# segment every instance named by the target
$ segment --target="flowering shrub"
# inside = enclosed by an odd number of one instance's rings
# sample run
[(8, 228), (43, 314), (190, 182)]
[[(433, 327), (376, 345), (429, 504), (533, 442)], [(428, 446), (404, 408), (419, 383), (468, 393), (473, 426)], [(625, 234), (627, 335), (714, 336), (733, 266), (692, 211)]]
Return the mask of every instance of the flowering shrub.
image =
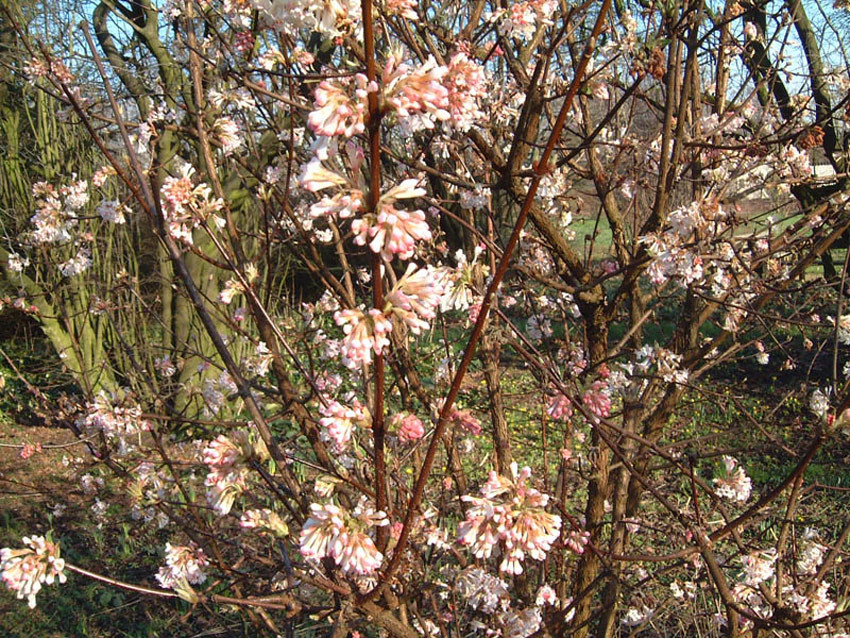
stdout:
[[(621, 627), (668, 632), (675, 614), (711, 619), (713, 632), (840, 630), (846, 579), (839, 560), (846, 531), (803, 532), (795, 519), (810, 462), (845, 429), (850, 396), (837, 368), (850, 341), (843, 278), (808, 296), (812, 268), (849, 229), (846, 159), (838, 151), (847, 72), (825, 67), (802, 3), (712, 6), (684, 1), (652, 6), (531, 2), (342, 2), (169, 0), (165, 5), (100, 3), (83, 32), (98, 73), (30, 43), (19, 22), (22, 82), (71, 110), (69, 125), (89, 134), (98, 163), (32, 183), (30, 212), (0, 250), (3, 276), (15, 296), (1, 302), (33, 316), (80, 385), (65, 423), (127, 488), (134, 525), (163, 532), (162, 566), (142, 584), (110, 584), (193, 603), (192, 613), (233, 605), (262, 631), (275, 632), (303, 617), (334, 624), (334, 636), (377, 627), (391, 635), (615, 635)], [(760, 421), (779, 412), (750, 414), (705, 380), (714, 367), (741, 375), (747, 360), (789, 371), (804, 357), (792, 343), (801, 329), (834, 354), (832, 378), (805, 381), (809, 408), (788, 440)], [(57, 545), (35, 536), (2, 551), (3, 581), (32, 607), (42, 585), (66, 579)], [(686, 408), (720, 401), (741, 420), (724, 433), (732, 449), (688, 423)], [(782, 475), (760, 485), (750, 468), (765, 448), (785, 454)], [(791, 98), (782, 77), (806, 67), (812, 95)], [(803, 53), (786, 68), (768, 40), (797, 42)], [(818, 179), (812, 162), (825, 155), (837, 175)], [(778, 527), (774, 536), (755, 531), (761, 520)], [(82, 489), (98, 491), (90, 475)]]

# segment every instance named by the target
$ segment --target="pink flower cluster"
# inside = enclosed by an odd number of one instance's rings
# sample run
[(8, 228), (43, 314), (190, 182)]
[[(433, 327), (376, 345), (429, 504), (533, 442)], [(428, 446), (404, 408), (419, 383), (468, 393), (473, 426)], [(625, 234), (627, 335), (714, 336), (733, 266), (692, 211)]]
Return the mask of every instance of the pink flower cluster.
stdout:
[(36, 607), (36, 596), (44, 584), (53, 584), (57, 579), (60, 584), (66, 582), (65, 563), (60, 554), (58, 545), (41, 536), (23, 537), (22, 542), (27, 547), (20, 549), (0, 548), (0, 576), (7, 588), (15, 592), (18, 599), (27, 599), (29, 608)]
[(557, 8), (557, 4), (551, 0), (529, 0), (511, 4), (510, 8), (502, 12), (499, 33), (504, 36), (525, 39), (531, 38), (540, 26), (552, 24), (550, 17)]
[(192, 177), (194, 170), (190, 165), (185, 165), (179, 177), (170, 176), (165, 179), (160, 189), (160, 195), (163, 206), (163, 213), (169, 234), (174, 238), (192, 246), (193, 242), (192, 231), (200, 225), (201, 221), (218, 212), (222, 209), (223, 205), (222, 201), (212, 197), (212, 190), (208, 185), (204, 184), (195, 185)]
[(370, 84), (364, 75), (321, 82), (315, 92), (315, 108), (308, 117), (308, 125), (315, 134), (328, 137), (339, 136), (351, 137), (364, 131), (368, 92), (378, 92), (381, 109), (392, 111), (399, 118), (418, 118), (419, 124), (432, 129), (437, 121), (449, 122), (458, 129), (465, 130), (481, 115), (479, 104), (486, 94), (486, 78), (483, 67), (470, 59), (466, 51), (453, 54), (448, 66), (440, 65), (430, 56), (422, 65), (415, 66), (405, 63), (401, 53), (389, 56), (382, 71), (379, 85), (375, 83)]
[(483, 116), (480, 106), (480, 101), (488, 94), (487, 79), (483, 67), (468, 57), (467, 53), (460, 52), (453, 55), (449, 61), (448, 70), (443, 80), (448, 92), (448, 110), (451, 117), (450, 122), (456, 128), (462, 131), (468, 130), (474, 122)]
[(495, 546), (501, 543), (504, 549), (500, 570), (507, 573), (518, 574), (523, 572), (522, 563), (527, 554), (536, 560), (543, 560), (554, 542), (558, 539), (561, 522), (560, 517), (546, 512), (544, 508), (548, 502), (549, 496), (527, 485), (527, 481), (531, 474), (530, 468), (526, 467), (520, 471), (514, 462), (511, 466), (512, 480), (491, 471), (488, 481), (480, 489), (481, 497), (465, 496), (461, 499), (471, 504), (467, 512), (466, 520), (459, 525), (459, 542), (469, 547), (476, 558), (489, 558)]
[(568, 549), (579, 555), (583, 554), (586, 546), (590, 540), (590, 533), (586, 531), (571, 530), (566, 538), (565, 543)]
[(590, 412), (600, 418), (607, 418), (610, 414), (611, 405), (610, 391), (606, 382), (602, 380), (595, 380), (585, 392), (583, 396), (583, 402)]
[(383, 555), (377, 549), (369, 533), (374, 527), (389, 524), (383, 512), (375, 512), (362, 501), (352, 513), (332, 503), (319, 504), (315, 503), (311, 505), (311, 516), (305, 523), (300, 534), (300, 551), (305, 558), (319, 560), (325, 557), (331, 557), (345, 574), (351, 576), (370, 576), (378, 569), (383, 561)]
[(461, 571), (457, 576), (454, 587), (456, 593), (473, 608), (492, 615), (498, 608), (504, 608), (508, 606), (510, 601), (510, 595), (507, 583), (478, 567), (470, 567)]
[(436, 309), (439, 305), (444, 291), (442, 280), (442, 274), (432, 267), (417, 268), (415, 264), (410, 264), (406, 271), (386, 297), (386, 301), (388, 308), (387, 313), (397, 317), (403, 321), (414, 334), (418, 334), (429, 327), (428, 321), (436, 317)]
[(246, 463), (251, 459), (266, 460), (269, 456), (265, 444), (259, 440), (255, 441), (247, 429), (238, 429), (229, 437), (220, 435), (206, 446), (202, 452), (203, 463), (210, 469), (205, 479), (207, 502), (222, 516), (229, 513), (237, 497), (247, 489), (247, 479), (250, 472)]
[(373, 351), (378, 356), (390, 342), (388, 336), (392, 329), (392, 324), (389, 318), (379, 310), (372, 308), (365, 313), (359, 309), (349, 309), (337, 311), (334, 316), (337, 325), (341, 326), (345, 335), (342, 346), (343, 364), (353, 369), (371, 363)]
[(448, 120), (451, 114), (446, 110), (449, 105), (449, 90), (441, 83), (448, 72), (448, 68), (437, 64), (436, 60), (431, 55), (422, 66), (415, 68), (403, 63), (400, 56), (389, 56), (381, 77), (384, 101), (401, 117), (408, 117), (417, 113), (425, 113), (429, 115), (428, 123), (432, 118), (438, 120)]
[(207, 578), (203, 568), (209, 565), (209, 561), (202, 550), (193, 544), (182, 546), (166, 543), (166, 565), (161, 567), (156, 575), (156, 579), (162, 587), (175, 590), (190, 589), (189, 584), (202, 584)]
[(366, 97), (370, 89), (374, 91), (378, 87), (370, 86), (365, 75), (357, 74), (353, 79), (355, 86), (355, 98), (351, 97), (348, 92), (352, 82), (352, 78), (341, 78), (334, 80), (324, 80), (318, 86), (315, 92), (315, 104), (318, 108), (310, 113), (308, 117), (308, 125), (311, 130), (318, 135), (329, 137), (341, 135), (348, 137), (361, 133), (365, 130), (364, 118), (366, 111)]
[(87, 413), (77, 420), (77, 425), (88, 433), (102, 432), (108, 441), (117, 441), (119, 445), (119, 451), (122, 455), (131, 449), (141, 432), (150, 430), (150, 424), (143, 416), (141, 408), (132, 401), (130, 396), (117, 392), (109, 394), (103, 391), (98, 394), (93, 403), (87, 404)]
[(720, 497), (740, 502), (744, 502), (749, 499), (751, 493), (752, 485), (751, 480), (739, 465), (737, 460), (730, 456), (723, 456), (722, 458), (725, 468), (725, 477), (714, 478), (715, 491)]
[(426, 194), (425, 190), (417, 186), (419, 180), (407, 178), (381, 196), (376, 215), (369, 215), (353, 220), (351, 229), (355, 236), (354, 242), (359, 245), (368, 245), (373, 252), (381, 254), (389, 262), (395, 254), (401, 259), (408, 259), (413, 256), (416, 241), (424, 241), (431, 238), (431, 232), (425, 220), (425, 214), (420, 210), (409, 211), (396, 208), (394, 204), (399, 200), (420, 197)]
[(78, 220), (75, 213), (89, 202), (88, 183), (82, 180), (57, 188), (45, 182), (39, 182), (33, 185), (32, 192), (36, 207), (36, 211), (29, 221), (36, 227), (30, 235), (33, 242), (37, 244), (50, 243), (62, 243), (71, 239), (70, 229), (78, 224)]
[(474, 436), (479, 436), (482, 430), (480, 421), (475, 417), (469, 409), (458, 410), (457, 408), (452, 408), (452, 411), (448, 418), (452, 421), (454, 425), (458, 427), (462, 430)]
[(371, 427), (371, 416), (368, 409), (355, 399), (351, 407), (342, 404), (332, 399), (327, 404), (320, 407), (321, 418), (319, 422), (323, 426), (322, 439), (332, 442), (332, 451), (336, 454), (341, 454), (347, 450), (353, 435), (355, 426), (366, 427)]
[(411, 259), (417, 242), (429, 240), (432, 236), (423, 211), (399, 209), (395, 204), (399, 200), (421, 197), (426, 194), (415, 179), (406, 179), (381, 196), (375, 212), (362, 216), (365, 186), (362, 182), (361, 170), (363, 155), (358, 146), (349, 143), (347, 168), (340, 173), (327, 168), (321, 163), (336, 156), (336, 143), (329, 139), (340, 135), (349, 138), (364, 132), (368, 94), (377, 91), (381, 110), (393, 112), (398, 118), (412, 118), (429, 129), (438, 121), (451, 121), (454, 126), (465, 130), (480, 113), (478, 105), (485, 92), (483, 68), (470, 60), (465, 53), (457, 53), (447, 66), (439, 65), (432, 57), (418, 67), (404, 63), (402, 54), (388, 56), (379, 84), (368, 82), (364, 75), (321, 82), (315, 92), (315, 109), (308, 115), (308, 127), (322, 138), (315, 146), (315, 157), (303, 166), (299, 180), (302, 187), (312, 192), (337, 187), (341, 191), (330, 197), (324, 197), (310, 208), (311, 217), (336, 216), (343, 219), (354, 217), (351, 228), (356, 243), (382, 255), (388, 261), (397, 256), (401, 259)]
[(399, 440), (406, 443), (414, 442), (420, 439), (424, 436), (425, 430), (424, 425), (420, 419), (414, 414), (401, 413), (394, 416), (392, 420), (393, 425), (397, 428)]
[(777, 555), (775, 549), (769, 551), (755, 552), (741, 557), (744, 579), (744, 584), (755, 587), (773, 577), (775, 573), (774, 565), (777, 559)]
[(213, 470), (218, 470), (228, 468), (236, 464), (242, 455), (242, 451), (239, 445), (224, 435), (220, 435), (210, 442), (204, 449), (202, 453), (203, 462)]
[(554, 419), (565, 421), (573, 414), (572, 404), (569, 398), (561, 392), (549, 398), (547, 405), (546, 411), (549, 416)]
[(19, 453), (19, 457), (25, 460), (28, 459), (37, 453), (41, 453), (43, 451), (41, 442), (38, 442), (34, 445), (30, 443), (25, 443), (22, 447)]

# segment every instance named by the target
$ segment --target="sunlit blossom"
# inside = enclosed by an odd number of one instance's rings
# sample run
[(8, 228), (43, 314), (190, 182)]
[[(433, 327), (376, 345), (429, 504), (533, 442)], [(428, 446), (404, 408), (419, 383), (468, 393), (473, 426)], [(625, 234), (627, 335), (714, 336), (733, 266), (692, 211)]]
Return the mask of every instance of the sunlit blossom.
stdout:
[(402, 259), (412, 258), (416, 242), (431, 239), (431, 232), (424, 213), (420, 210), (409, 211), (395, 208), (391, 203), (382, 200), (378, 214), (370, 214), (354, 220), (351, 228), (355, 235), (355, 243), (359, 245), (368, 245), (373, 252), (381, 254), (384, 259), (391, 260), (395, 255)]
[(207, 576), (203, 570), (209, 563), (203, 551), (192, 543), (187, 546), (173, 545), (166, 543), (166, 565), (161, 567), (156, 575), (156, 579), (162, 587), (176, 591), (180, 597), (187, 601), (195, 603), (198, 599), (191, 585), (201, 584), (206, 581)]
[(573, 411), (572, 404), (569, 398), (564, 394), (559, 392), (548, 399), (546, 411), (548, 415), (554, 419), (561, 420), (567, 420), (572, 415)]
[(66, 583), (65, 562), (60, 556), (59, 546), (41, 536), (32, 536), (21, 539), (26, 548), (20, 549), (0, 548), (0, 576), (7, 588), (15, 592), (18, 599), (27, 599), (30, 608), (36, 608), (36, 596), (44, 584), (50, 585), (56, 581)]
[(491, 614), (499, 608), (504, 606), (508, 603), (510, 596), (507, 584), (498, 578), (477, 567), (471, 567), (463, 570), (458, 574), (454, 587), (458, 595), (465, 600), (473, 609), (477, 609), (487, 614)]
[(359, 309), (338, 310), (333, 316), (337, 324), (342, 327), (345, 334), (342, 347), (343, 362), (349, 367), (356, 368), (371, 362), (373, 353), (379, 355), (390, 343), (388, 335), (392, 329), (392, 323), (382, 312), (376, 309), (370, 309), (365, 313)]
[(364, 119), (366, 108), (366, 91), (368, 83), (366, 77), (358, 73), (353, 80), (356, 89), (352, 91), (352, 80), (348, 78), (342, 78), (334, 80), (324, 80), (317, 87), (315, 93), (315, 100), (316, 110), (312, 111), (308, 117), (308, 127), (317, 134), (329, 137), (339, 135), (350, 137), (365, 130)]
[(394, 416), (392, 422), (398, 429), (398, 436), (401, 441), (408, 443), (416, 441), (420, 439), (424, 436), (425, 430), (423, 423), (415, 414), (399, 414)]
[(605, 418), (610, 415), (611, 401), (608, 385), (605, 381), (600, 380), (596, 380), (588, 387), (583, 396), (583, 402), (588, 409), (596, 416), (600, 418)]
[(754, 587), (767, 580), (773, 577), (775, 572), (774, 565), (777, 559), (777, 555), (774, 549), (766, 551), (755, 552), (741, 557), (744, 575), (744, 583)]
[(289, 529), (285, 521), (275, 512), (267, 508), (255, 509), (244, 511), (240, 519), (240, 526), (244, 529), (256, 529), (261, 531), (268, 532), (278, 537), (284, 537), (288, 535)]
[(751, 481), (742, 468), (738, 464), (737, 460), (729, 456), (724, 456), (722, 458), (725, 468), (725, 477), (719, 477), (714, 479), (715, 491), (720, 496), (734, 501), (743, 502), (749, 499), (752, 487)]
[(383, 562), (383, 555), (378, 551), (370, 534), (375, 526), (387, 525), (386, 516), (381, 512), (376, 512), (362, 502), (351, 513), (333, 503), (311, 504), (311, 516), (302, 527), (300, 547), (302, 555), (309, 559), (319, 559), (330, 556), (344, 573), (353, 576), (365, 576), (373, 574)]
[(419, 268), (414, 264), (410, 264), (406, 271), (386, 297), (389, 313), (400, 318), (414, 334), (418, 334), (429, 327), (428, 321), (434, 318), (444, 291), (442, 280), (442, 273), (431, 267)]
[(532, 470), (526, 467), (520, 471), (514, 462), (511, 467), (512, 478), (501, 476), (493, 470), (481, 490), (482, 497), (463, 496), (462, 500), (470, 503), (465, 519), (458, 527), (459, 541), (468, 547), (477, 558), (488, 558), (497, 544), (502, 544), (504, 555), (500, 568), (503, 572), (517, 574), (523, 572), (522, 563), (527, 555), (536, 560), (543, 560), (558, 536), (561, 524), (560, 517), (547, 513), (544, 509), (548, 501), (548, 496), (527, 485)]
[(326, 405), (321, 405), (319, 409), (322, 417), (319, 421), (323, 428), (322, 438), (331, 442), (334, 453), (339, 454), (348, 448), (356, 426), (363, 427), (369, 427), (371, 418), (368, 409), (355, 400), (350, 407), (333, 400), (329, 400)]

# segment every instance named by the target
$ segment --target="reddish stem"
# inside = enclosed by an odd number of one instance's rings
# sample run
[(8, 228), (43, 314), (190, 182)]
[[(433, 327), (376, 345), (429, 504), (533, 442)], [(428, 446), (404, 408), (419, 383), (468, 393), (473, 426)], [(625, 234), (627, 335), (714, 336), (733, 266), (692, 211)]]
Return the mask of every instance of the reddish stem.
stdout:
[[(383, 355), (376, 353), (375, 362), (374, 395), (372, 421), (373, 444), (375, 459), (375, 478), (376, 510), (387, 511), (385, 443), (384, 416), (384, 404), (385, 372)], [(376, 214), (379, 204), (381, 184), (380, 157), (380, 128), (381, 114), (377, 91), (368, 90), (368, 103), (369, 168), (370, 172), (367, 214)], [(362, 0), (362, 11), (366, 65), (366, 76), (371, 85), (377, 81), (372, 5), (372, 0)], [(372, 254), (371, 262), (372, 294), (373, 307), (379, 311), (383, 311), (382, 264), (381, 254)], [(387, 545), (389, 536), (387, 527), (379, 527), (376, 532), (377, 548), (383, 552)]]

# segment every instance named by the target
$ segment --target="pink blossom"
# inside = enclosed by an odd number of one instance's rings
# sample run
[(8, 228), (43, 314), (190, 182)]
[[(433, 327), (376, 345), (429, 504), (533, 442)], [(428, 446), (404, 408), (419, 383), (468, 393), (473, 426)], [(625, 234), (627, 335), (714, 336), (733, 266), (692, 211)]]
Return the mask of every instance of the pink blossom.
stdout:
[(310, 213), (311, 217), (321, 217), (325, 216), (338, 217), (342, 219), (346, 219), (354, 216), (362, 211), (364, 207), (364, 196), (362, 191), (358, 189), (354, 189), (346, 192), (336, 194), (332, 197), (324, 197), (318, 202), (314, 204), (310, 207)]
[(355, 235), (355, 243), (362, 246), (367, 244), (372, 251), (381, 254), (384, 259), (391, 260), (395, 254), (401, 259), (408, 259), (413, 256), (416, 240), (430, 240), (431, 234), (424, 213), (420, 210), (409, 211), (395, 208), (392, 204), (382, 201), (378, 215), (368, 215), (354, 221), (351, 228)]
[(247, 480), (250, 472), (246, 464), (250, 459), (264, 460), (269, 458), (269, 453), (262, 440), (256, 439), (249, 430), (243, 428), (233, 431), (230, 437), (220, 435), (206, 446), (202, 452), (203, 461), (210, 470), (205, 479), (207, 501), (219, 515), (224, 516), (230, 512), (237, 496), (241, 495), (248, 487)]
[(315, 92), (315, 104), (318, 108), (310, 113), (308, 117), (308, 126), (316, 134), (330, 137), (340, 135), (348, 137), (361, 133), (365, 130), (364, 119), (366, 108), (365, 96), (366, 78), (359, 73), (355, 80), (359, 89), (353, 99), (346, 91), (351, 85), (350, 79), (325, 80), (320, 83)]
[(447, 67), (438, 65), (432, 56), (421, 67), (413, 68), (401, 63), (399, 56), (389, 56), (382, 75), (382, 81), (386, 103), (396, 110), (397, 114), (404, 117), (417, 113), (425, 113), (438, 120), (447, 120), (450, 116), (447, 110), (448, 104), (448, 89), (441, 83), (448, 71)]
[(376, 309), (371, 309), (366, 313), (358, 309), (339, 310), (333, 315), (337, 325), (342, 326), (345, 336), (342, 346), (343, 363), (350, 368), (356, 368), (362, 365), (371, 363), (372, 357), (372, 352), (379, 355), (390, 342), (388, 336), (392, 328), (392, 323), (382, 312)]
[(333, 451), (338, 454), (346, 450), (352, 438), (355, 426), (368, 427), (370, 418), (368, 410), (357, 401), (350, 407), (345, 406), (338, 402), (333, 400), (320, 407), (320, 413), (323, 415), (319, 423), (324, 427), (323, 438), (332, 442)]
[(317, 192), (321, 190), (335, 186), (343, 186), (348, 184), (348, 180), (337, 173), (326, 168), (318, 157), (313, 157), (309, 162), (303, 165), (299, 177), (299, 182), (302, 187), (311, 192)]
[(403, 522), (396, 522), (390, 526), (390, 536), (397, 541), (400, 537), (403, 530)]
[(460, 597), (466, 600), (471, 607), (487, 614), (491, 614), (500, 606), (510, 599), (510, 596), (507, 583), (478, 567), (469, 567), (459, 573), (455, 583), (455, 590)]
[(24, 64), (23, 69), (24, 74), (27, 80), (30, 84), (34, 84), (38, 78), (45, 77), (48, 73), (48, 66), (45, 61), (37, 58), (33, 58)]
[(167, 378), (173, 376), (177, 371), (177, 367), (173, 362), (170, 355), (166, 354), (161, 357), (156, 358), (154, 362), (154, 366), (157, 371), (159, 371), (162, 376)]
[(422, 422), (415, 414), (398, 414), (393, 417), (393, 422), (398, 428), (398, 433), (399, 439), (403, 442), (408, 443), (416, 441), (423, 437), (425, 430)]
[(313, 503), (311, 507), (311, 517), (305, 522), (300, 535), (300, 551), (305, 558), (312, 559), (319, 559), (330, 554), (332, 545), (336, 540), (344, 526), (341, 509), (332, 503), (320, 504)]
[(335, 546), (334, 557), (336, 562), (345, 573), (356, 575), (365, 575), (374, 573), (383, 562), (383, 555), (377, 549), (371, 537), (361, 531), (347, 531), (341, 534)]
[(549, 399), (546, 410), (547, 414), (554, 419), (566, 421), (573, 413), (572, 403), (568, 397), (562, 393), (559, 393)]
[(751, 479), (747, 477), (743, 469), (738, 464), (737, 460), (730, 456), (723, 456), (722, 458), (725, 468), (725, 477), (714, 478), (715, 490), (720, 497), (740, 502), (745, 502), (749, 498), (752, 487)]
[(417, 268), (414, 264), (410, 264), (405, 273), (398, 281), (386, 298), (386, 302), (389, 308), (388, 312), (400, 318), (414, 334), (418, 334), (429, 327), (427, 320), (434, 318), (444, 291), (441, 274), (433, 268)]
[(451, 122), (453, 126), (462, 131), (469, 129), (474, 122), (483, 116), (480, 107), (480, 101), (487, 95), (488, 89), (487, 79), (483, 67), (469, 58), (467, 53), (459, 52), (451, 57), (443, 84), (448, 90), (448, 109), (451, 115)]
[(460, 410), (453, 408), (448, 418), (453, 421), (454, 425), (474, 436), (479, 436), (482, 430), (480, 422), (472, 413), (469, 409)]
[(243, 134), (237, 123), (231, 117), (220, 117), (214, 123), (212, 129), (213, 134), (221, 146), (222, 150), (225, 155), (230, 155), (243, 144)]
[(117, 224), (126, 224), (126, 219), (124, 212), (126, 208), (116, 200), (104, 200), (99, 205), (97, 209), (98, 215), (105, 221)]
[(744, 583), (755, 588), (761, 583), (772, 578), (775, 572), (774, 565), (777, 559), (776, 551), (773, 549), (768, 551), (756, 552), (747, 555), (741, 556), (741, 561), (743, 566), (744, 578)]
[(294, 57), (298, 63), (304, 66), (312, 65), (315, 61), (315, 56), (311, 53), (299, 48), (294, 51)]
[(248, 489), (247, 479), (249, 475), (249, 471), (247, 467), (239, 468), (223, 468), (214, 470), (208, 473), (205, 480), (207, 503), (215, 510), (218, 515), (223, 516), (227, 515), (231, 510), (237, 497), (244, 493)]
[(584, 553), (586, 546), (590, 540), (590, 533), (587, 531), (581, 531), (571, 530), (565, 541), (567, 548), (579, 555)]
[(536, 560), (543, 560), (558, 537), (561, 524), (560, 517), (547, 513), (544, 508), (548, 502), (548, 496), (527, 485), (527, 481), (531, 474), (530, 467), (518, 472), (518, 465), (514, 462), (511, 467), (512, 478), (498, 475), (495, 471), (491, 472), (488, 480), (480, 490), (482, 497), (463, 496), (462, 500), (471, 504), (467, 511), (466, 518), (458, 527), (459, 543), (468, 546), (476, 558), (488, 558), (497, 544), (502, 543), (504, 550), (500, 571), (517, 575), (523, 571), (522, 563), (527, 555)]
[(611, 401), (607, 384), (601, 380), (597, 380), (592, 383), (583, 396), (583, 402), (590, 412), (600, 418), (605, 418), (609, 416), (611, 407)]
[(164, 205), (169, 212), (182, 211), (191, 201), (194, 196), (195, 186), (191, 176), (195, 170), (188, 165), (184, 167), (181, 177), (176, 177), (170, 176), (166, 177), (160, 190)]
[(552, 606), (557, 605), (558, 601), (557, 595), (554, 589), (546, 583), (538, 589), (535, 602), (537, 606), (549, 605)]
[(385, 9), (388, 15), (398, 15), (412, 21), (418, 21), (418, 16), (415, 10), (418, 6), (417, 0), (387, 0), (384, 4)]
[(166, 567), (161, 569), (156, 579), (165, 587), (172, 587), (175, 580), (185, 579), (192, 584), (201, 584), (207, 580), (203, 568), (209, 565), (209, 561), (201, 548), (191, 543), (187, 546), (172, 545), (166, 542)]
[(14, 549), (6, 548), (0, 549), (0, 577), (7, 588), (15, 592), (18, 599), (27, 599), (29, 608), (35, 608), (37, 595), (43, 584), (53, 584), (57, 579), (60, 584), (66, 582), (65, 561), (60, 557), (59, 546), (41, 536), (23, 537), (24, 549)]
[(108, 394), (103, 391), (95, 397), (95, 401), (86, 405), (86, 414), (78, 419), (78, 425), (90, 433), (95, 432), (102, 432), (108, 440), (118, 441), (123, 451), (130, 449), (134, 441), (138, 439), (139, 433), (150, 429), (150, 423), (142, 417), (142, 410), (138, 405), (134, 404), (131, 397), (118, 392)]
[(361, 502), (352, 513), (332, 503), (318, 504), (311, 504), (311, 516), (302, 527), (300, 549), (305, 558), (317, 560), (326, 557), (332, 557), (343, 572), (351, 576), (366, 576), (374, 574), (383, 561), (383, 556), (377, 549), (368, 532), (375, 526), (382, 526), (388, 524), (384, 512), (376, 512)]
[(201, 221), (220, 211), (224, 204), (221, 200), (212, 197), (212, 189), (206, 184), (195, 185), (192, 178), (194, 170), (189, 164), (183, 166), (180, 177), (168, 176), (159, 190), (163, 205), (163, 213), (169, 233), (172, 237), (188, 244), (193, 244), (193, 238), (192, 231), (199, 226)]
[(241, 449), (230, 439), (224, 435), (220, 435), (208, 444), (203, 451), (203, 462), (211, 468), (216, 469), (228, 468), (232, 466), (239, 460), (241, 453)]
[(22, 447), (19, 453), (20, 458), (25, 460), (30, 458), (36, 453), (42, 453), (42, 446), (40, 442), (39, 442), (34, 445), (30, 443), (25, 443)]
[(249, 31), (241, 31), (236, 34), (234, 42), (234, 48), (241, 53), (249, 53), (253, 48), (255, 40), (254, 35)]

